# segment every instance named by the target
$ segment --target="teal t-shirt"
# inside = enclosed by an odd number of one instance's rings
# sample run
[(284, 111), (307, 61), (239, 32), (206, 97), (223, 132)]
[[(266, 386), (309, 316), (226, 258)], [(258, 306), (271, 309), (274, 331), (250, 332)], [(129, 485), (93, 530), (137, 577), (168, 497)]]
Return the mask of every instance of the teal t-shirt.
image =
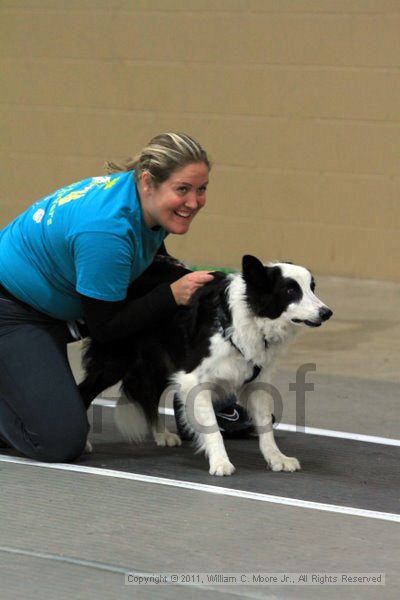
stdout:
[(163, 228), (151, 229), (144, 222), (132, 171), (87, 179), (63, 188), (35, 203), (0, 232), (0, 282), (16, 297), (38, 310), (61, 320), (71, 320), (83, 317), (82, 307), (78, 293), (97, 299), (109, 301), (117, 301), (125, 299), (128, 286), (148, 267), (167, 234)]

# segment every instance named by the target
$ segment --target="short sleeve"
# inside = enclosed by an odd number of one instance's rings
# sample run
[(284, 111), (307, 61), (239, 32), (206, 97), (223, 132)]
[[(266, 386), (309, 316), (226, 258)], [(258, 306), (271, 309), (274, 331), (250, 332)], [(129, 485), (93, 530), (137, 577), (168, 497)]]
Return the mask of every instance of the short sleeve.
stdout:
[(119, 301), (125, 299), (130, 280), (131, 271), (134, 258), (134, 249), (130, 241), (119, 236), (105, 232), (84, 232), (77, 235), (72, 242), (72, 249), (76, 273), (76, 288), (77, 292), (91, 298), (109, 301)]

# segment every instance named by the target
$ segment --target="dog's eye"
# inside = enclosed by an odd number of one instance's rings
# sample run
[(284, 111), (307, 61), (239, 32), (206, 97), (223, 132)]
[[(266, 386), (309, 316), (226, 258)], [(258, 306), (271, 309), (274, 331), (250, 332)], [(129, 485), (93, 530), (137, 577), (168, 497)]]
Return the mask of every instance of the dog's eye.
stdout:
[(289, 296), (293, 296), (297, 291), (297, 290), (295, 286), (290, 286), (286, 288), (286, 292)]

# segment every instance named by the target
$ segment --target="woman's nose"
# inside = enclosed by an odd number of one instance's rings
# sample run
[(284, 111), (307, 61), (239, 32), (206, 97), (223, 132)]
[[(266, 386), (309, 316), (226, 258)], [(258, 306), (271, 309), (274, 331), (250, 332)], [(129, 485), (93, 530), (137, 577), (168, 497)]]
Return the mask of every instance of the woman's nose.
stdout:
[(195, 192), (191, 192), (193, 193), (188, 194), (186, 198), (185, 205), (190, 208), (195, 209), (193, 208), (197, 208), (200, 203), (200, 198), (198, 198), (196, 193)]

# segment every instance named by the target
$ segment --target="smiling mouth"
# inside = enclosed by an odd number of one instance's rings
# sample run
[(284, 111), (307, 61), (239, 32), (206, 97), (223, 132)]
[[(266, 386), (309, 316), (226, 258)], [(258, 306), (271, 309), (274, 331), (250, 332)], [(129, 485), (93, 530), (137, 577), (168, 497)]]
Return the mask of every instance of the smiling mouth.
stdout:
[(174, 214), (181, 218), (186, 219), (190, 219), (193, 215), (195, 213), (181, 213), (177, 211), (174, 211)]

